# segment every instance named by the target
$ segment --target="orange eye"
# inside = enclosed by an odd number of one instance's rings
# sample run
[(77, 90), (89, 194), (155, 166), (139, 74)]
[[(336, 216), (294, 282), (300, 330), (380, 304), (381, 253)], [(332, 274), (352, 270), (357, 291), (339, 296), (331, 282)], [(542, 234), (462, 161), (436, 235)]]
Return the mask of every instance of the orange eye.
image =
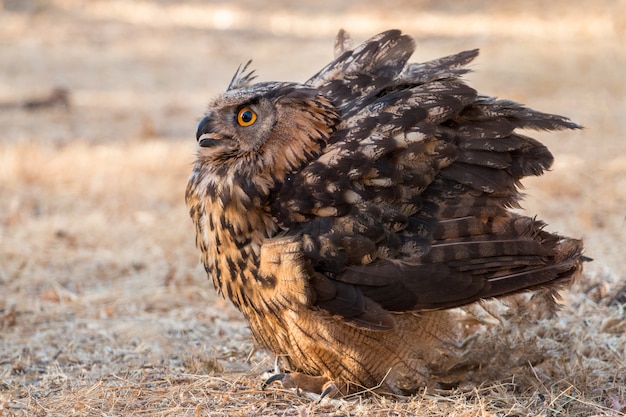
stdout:
[(239, 110), (237, 117), (237, 121), (240, 126), (245, 127), (250, 126), (256, 122), (257, 118), (257, 114), (252, 110), (248, 107), (244, 107)]

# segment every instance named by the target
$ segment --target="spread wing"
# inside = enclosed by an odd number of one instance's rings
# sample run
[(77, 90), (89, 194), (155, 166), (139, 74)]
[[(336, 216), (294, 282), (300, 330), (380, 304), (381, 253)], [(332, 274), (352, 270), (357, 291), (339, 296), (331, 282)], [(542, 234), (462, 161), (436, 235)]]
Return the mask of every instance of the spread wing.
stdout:
[(316, 293), (316, 305), (359, 326), (382, 330), (392, 325), (388, 313), (456, 307), (481, 299), (542, 286), (569, 278), (580, 264), (581, 243), (546, 233), (539, 221), (513, 214), (507, 209), (517, 206), (519, 180), (526, 175), (539, 175), (552, 164), (552, 156), (543, 144), (516, 132), (516, 128), (554, 130), (580, 127), (565, 118), (535, 111), (513, 102), (480, 95), (460, 79), (468, 63), (479, 54), (476, 49), (422, 64), (406, 64), (415, 47), (412, 39), (394, 30), (376, 36), (353, 51), (339, 48), (340, 55), (306, 83), (331, 99), (343, 118), (323, 154), (286, 180), (272, 207), (272, 214), (289, 234), (302, 236), (305, 256), (313, 269), (311, 284)]

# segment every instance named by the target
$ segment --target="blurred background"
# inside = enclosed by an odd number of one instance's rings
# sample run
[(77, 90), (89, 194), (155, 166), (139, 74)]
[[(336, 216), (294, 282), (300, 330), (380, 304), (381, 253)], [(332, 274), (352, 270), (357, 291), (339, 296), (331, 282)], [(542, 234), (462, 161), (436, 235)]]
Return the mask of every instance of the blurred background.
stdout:
[[(0, 0), (0, 331), (0, 372), (5, 385), (39, 382), (46, 390), (62, 376), (89, 378), (150, 363), (183, 368), (188, 372), (207, 373), (216, 366), (237, 368), (251, 351), (252, 341), (238, 313), (214, 293), (198, 263), (193, 228), (182, 199), (195, 151), (195, 128), (208, 101), (226, 88), (238, 65), (252, 59), (260, 81), (275, 80), (304, 81), (332, 59), (334, 36), (341, 27), (351, 33), (356, 44), (386, 29), (397, 28), (416, 38), (417, 47), (412, 61), (423, 61), (477, 47), (481, 52), (466, 79), (482, 93), (518, 101), (541, 111), (565, 115), (586, 128), (580, 132), (531, 133), (548, 145), (557, 158), (551, 173), (526, 180), (525, 211), (546, 221), (552, 231), (585, 239), (588, 256), (594, 258), (577, 290), (600, 302), (608, 299), (626, 284), (626, 115), (626, 0), (487, 1), (381, 0), (342, 2), (327, 0), (280, 1), (66, 0)], [(31, 398), (19, 390), (4, 392), (0, 386), (0, 399)], [(213, 366), (202, 361), (207, 357), (217, 358)]]
[(252, 58), (260, 79), (304, 81), (332, 58), (332, 41), (339, 28), (347, 29), (358, 42), (384, 30), (397, 27), (418, 39), (414, 60), (425, 60), (466, 49), (481, 48), (481, 57), (471, 66), (475, 71), (469, 79), (486, 93), (511, 98), (551, 112), (563, 113), (590, 128), (611, 125), (623, 133), (622, 100), (624, 93), (624, 51), (626, 40), (626, 2), (617, 0), (539, 1), (463, 1), (401, 0), (345, 2), (322, 1), (203, 1), (3, 0), (0, 5), (0, 102), (5, 104), (44, 95), (59, 86), (71, 93), (71, 111), (66, 115), (40, 113), (37, 124), (20, 112), (4, 110), (0, 116), (2, 141), (37, 138), (60, 143), (77, 139), (97, 142), (155, 136), (167, 138), (189, 137), (207, 99), (224, 89), (238, 65)]

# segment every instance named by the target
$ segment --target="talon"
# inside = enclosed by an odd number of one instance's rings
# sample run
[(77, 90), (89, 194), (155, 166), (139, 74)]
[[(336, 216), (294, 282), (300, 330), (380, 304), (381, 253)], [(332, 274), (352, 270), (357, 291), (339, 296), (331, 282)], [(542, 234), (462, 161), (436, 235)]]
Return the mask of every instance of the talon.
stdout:
[(335, 384), (326, 377), (322, 376), (312, 376), (297, 372), (292, 372), (288, 373), (278, 373), (269, 377), (262, 385), (262, 389), (264, 389), (270, 384), (275, 381), (280, 380), (284, 389), (294, 389), (317, 394), (322, 394), (322, 398), (328, 395), (332, 396), (336, 395), (339, 391)]
[(329, 398), (333, 398), (339, 391), (337, 387), (334, 382), (330, 381), (325, 385), (325, 386), (323, 390), (320, 395), (318, 402), (321, 402), (324, 397), (328, 395), (329, 395)]
[(279, 380), (282, 382), (286, 375), (287, 374), (282, 373), (278, 373), (271, 376), (265, 380), (262, 384), (261, 389), (263, 390), (270, 384), (275, 381)]

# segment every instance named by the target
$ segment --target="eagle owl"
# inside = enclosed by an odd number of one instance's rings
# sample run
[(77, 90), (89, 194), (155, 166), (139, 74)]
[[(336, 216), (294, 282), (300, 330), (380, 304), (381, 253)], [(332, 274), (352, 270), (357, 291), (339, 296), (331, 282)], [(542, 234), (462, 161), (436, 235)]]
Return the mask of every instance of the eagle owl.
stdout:
[(198, 152), (186, 191), (186, 201), (197, 232), (196, 242), (206, 271), (218, 292), (229, 298), (244, 315), (257, 342), (285, 360), (290, 373), (277, 374), (265, 382), (281, 380), (285, 387), (299, 387), (308, 391), (341, 394), (374, 387), (379, 391), (406, 395), (429, 383), (443, 362), (451, 308), (527, 290), (558, 287), (571, 281), (581, 270), (582, 242), (546, 232), (541, 221), (509, 211), (518, 205), (520, 180), (527, 175), (540, 175), (554, 160), (545, 146), (516, 129), (556, 130), (580, 128), (566, 118), (536, 111), (508, 100), (500, 100), (478, 93), (460, 78), (479, 51), (472, 50), (422, 63), (407, 63), (414, 49), (413, 39), (391, 29), (350, 50), (347, 34), (340, 32), (336, 42), (336, 59), (304, 83), (278, 82), (253, 83), (254, 75), (244, 67), (236, 72), (226, 92), (212, 101), (197, 128)]

